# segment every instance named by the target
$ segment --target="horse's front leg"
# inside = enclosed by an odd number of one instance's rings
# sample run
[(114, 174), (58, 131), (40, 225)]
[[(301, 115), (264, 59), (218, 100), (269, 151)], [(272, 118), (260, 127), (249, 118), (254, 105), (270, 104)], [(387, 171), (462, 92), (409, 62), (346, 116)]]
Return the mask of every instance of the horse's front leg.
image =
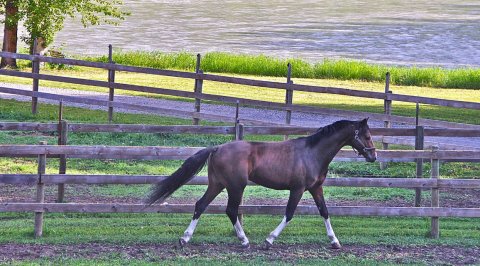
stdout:
[(238, 209), (241, 202), (244, 189), (246, 184), (242, 184), (241, 186), (234, 188), (231, 187), (227, 188), (228, 196), (228, 202), (226, 210), (227, 215), (230, 219), (235, 230), (238, 238), (241, 242), (242, 248), (249, 248), (249, 241), (245, 234), (242, 226), (238, 218)]
[(326, 228), (327, 234), (331, 242), (331, 247), (334, 249), (338, 249), (342, 248), (335, 234), (331, 225), (329, 217), (328, 210), (326, 206), (323, 194), (323, 189), (321, 185), (314, 188), (310, 189), (309, 190), (319, 210), (320, 214), (324, 219), (324, 223)]
[(272, 231), (265, 241), (265, 246), (263, 248), (268, 249), (272, 246), (274, 241), (288, 224), (293, 217), (296, 208), (305, 190), (304, 188), (300, 188), (302, 189), (291, 190), (290, 193), (289, 199), (287, 204), (286, 213), (282, 221), (277, 227), (274, 231)]

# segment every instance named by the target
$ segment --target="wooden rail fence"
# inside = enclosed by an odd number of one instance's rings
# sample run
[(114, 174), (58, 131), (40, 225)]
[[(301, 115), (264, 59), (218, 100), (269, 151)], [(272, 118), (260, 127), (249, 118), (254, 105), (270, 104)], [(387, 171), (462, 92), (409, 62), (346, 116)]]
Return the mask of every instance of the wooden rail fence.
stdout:
[[(193, 205), (171, 204), (147, 207), (140, 204), (108, 204), (44, 203), (44, 186), (50, 184), (145, 184), (156, 183), (166, 176), (95, 175), (45, 174), (46, 158), (53, 156), (65, 156), (69, 158), (159, 160), (183, 159), (192, 155), (201, 148), (197, 147), (157, 147), (107, 146), (70, 146), (48, 145), (41, 143), (41, 145), (0, 145), (0, 157), (19, 157), (38, 156), (38, 173), (26, 175), (22, 174), (0, 174), (0, 183), (15, 184), (28, 184), (37, 186), (36, 203), (0, 203), (0, 212), (35, 212), (35, 237), (42, 236), (43, 212), (81, 212), (85, 213), (104, 212), (134, 212), (189, 213), (193, 211)], [(325, 186), (412, 188), (430, 188), (432, 192), (432, 207), (426, 207), (330, 207), (329, 211), (334, 215), (376, 216), (415, 216), (432, 217), (432, 224), (431, 233), (433, 237), (439, 237), (438, 217), (480, 217), (480, 208), (451, 208), (439, 207), (439, 201), (438, 188), (480, 188), (480, 179), (465, 179), (443, 180), (438, 177), (439, 160), (480, 158), (480, 151), (441, 151), (434, 149), (430, 150), (404, 151), (397, 150), (379, 151), (379, 160), (384, 161), (414, 161), (419, 158), (430, 159), (433, 168), (430, 179), (416, 178), (331, 178), (326, 181)], [(240, 209), (241, 213), (256, 214), (280, 214), (284, 212), (285, 206), (273, 206), (243, 205)], [(319, 213), (316, 206), (298, 206), (297, 214), (315, 215)], [(352, 151), (346, 151), (342, 150), (335, 159), (352, 161), (359, 160)], [(207, 213), (217, 213), (224, 212), (225, 206), (212, 205), (207, 209)], [(207, 184), (207, 177), (196, 177), (188, 184)]]
[[(0, 56), (4, 57), (29, 60), (35, 63), (43, 62), (100, 68), (108, 70), (108, 81), (102, 81), (42, 74), (39, 73), (40, 69), (35, 66), (31, 73), (6, 70), (0, 70), (0, 75), (28, 78), (33, 80), (33, 88), (31, 92), (5, 87), (0, 87), (0, 92), (28, 96), (32, 97), (32, 111), (37, 112), (37, 99), (41, 98), (104, 106), (108, 108), (110, 122), (113, 114), (113, 108), (125, 108), (150, 112), (171, 116), (192, 118), (197, 125), (200, 119), (228, 122), (233, 122), (233, 116), (217, 115), (201, 113), (201, 100), (207, 100), (218, 101), (232, 104), (237, 103), (286, 111), (286, 121), (288, 125), (292, 111), (326, 114), (338, 116), (346, 116), (369, 117), (380, 121), (404, 123), (411, 124), (415, 123), (415, 118), (392, 115), (391, 111), (392, 101), (397, 101), (480, 110), (480, 103), (441, 99), (417, 96), (394, 94), (389, 90), (389, 76), (387, 72), (386, 93), (356, 90), (340, 88), (294, 84), (288, 73), (286, 83), (223, 76), (203, 73), (200, 67), (200, 56), (197, 57), (196, 73), (120, 65), (111, 60), (111, 48), (109, 48), (109, 63), (92, 62), (80, 60), (1, 52)], [(340, 110), (293, 104), (294, 91), (333, 94), (382, 100), (385, 102), (385, 113), (381, 114)], [(156, 107), (114, 102), (114, 89), (119, 89), (190, 98), (195, 99), (194, 111), (188, 112)], [(285, 90), (285, 103), (264, 101), (202, 93), (202, 89), (204, 80), (274, 89)], [(115, 82), (115, 71), (122, 71), (191, 79), (196, 81), (192, 92), (161, 88), (127, 84)], [(109, 88), (109, 100), (97, 100), (38, 92), (38, 80), (45, 80), (75, 84)], [(457, 128), (480, 128), (478, 125), (464, 124), (426, 119), (419, 119), (419, 123), (426, 126)], [(242, 122), (256, 124), (260, 121), (242, 119)]]
[[(60, 145), (0, 145), (0, 157), (39, 157), (39, 173), (32, 175), (0, 174), (0, 183), (37, 185), (37, 203), (1, 203), (0, 211), (31, 211), (37, 213), (36, 217), (40, 218), (44, 212), (191, 212), (193, 207), (189, 205), (177, 205), (155, 206), (144, 209), (142, 205), (128, 204), (78, 204), (44, 203), (42, 195), (44, 185), (83, 184), (146, 184), (157, 183), (166, 176), (93, 175), (66, 175), (66, 164), (59, 170), (59, 174), (45, 174), (44, 167), (46, 158), (66, 158), (71, 158), (158, 160), (185, 159), (200, 149), (200, 147), (178, 148), (153, 146), (149, 147), (66, 146), (67, 134), (71, 132), (109, 132), (152, 133), (182, 133), (235, 135), (235, 139), (242, 139), (245, 134), (260, 134), (295, 135), (312, 133), (316, 128), (273, 127), (263, 126), (244, 126), (237, 123), (235, 127), (227, 126), (172, 126), (105, 124), (73, 124), (62, 120), (58, 123), (30, 123), (0, 122), (0, 130), (54, 132), (58, 132)], [(437, 217), (480, 217), (480, 209), (470, 208), (445, 208), (437, 206), (437, 190), (443, 188), (465, 188), (476, 189), (480, 188), (480, 180), (463, 179), (447, 180), (438, 178), (438, 171), (431, 171), (431, 178), (363, 178), (359, 177), (347, 178), (328, 178), (325, 186), (378, 187), (432, 189), (434, 198), (432, 207), (411, 208), (347, 207), (331, 207), (331, 213), (335, 215), (427, 216), (433, 217), (432, 234), (438, 236)], [(439, 167), (438, 161), (465, 161), (480, 160), (480, 151), (431, 151), (417, 150), (405, 151), (383, 150), (379, 152), (379, 162), (414, 162), (420, 159), (430, 160), (435, 168)], [(464, 129), (424, 129), (424, 135), (436, 136), (479, 137), (480, 130)], [(418, 129), (378, 128), (371, 128), (372, 134), (390, 136), (415, 136)], [(242, 206), (241, 212), (256, 214), (260, 213), (273, 214), (283, 213), (285, 206)], [(338, 161), (364, 161), (351, 151), (342, 150), (334, 160)], [(298, 214), (317, 214), (317, 209), (312, 206), (299, 206)], [(188, 185), (207, 185), (207, 177), (195, 177)], [(211, 206), (209, 213), (223, 212), (225, 206)], [(35, 233), (40, 235), (41, 228), (36, 227)], [(58, 202), (63, 202), (63, 197), (60, 193)]]
[[(244, 126), (238, 122), (233, 126), (187, 126), (189, 125), (173, 126), (143, 125), (125, 124), (85, 124), (69, 123), (64, 120), (60, 120), (59, 123), (5, 122), (0, 122), (0, 131), (24, 131), (53, 132), (57, 133), (59, 145), (67, 145), (68, 133), (83, 132), (104, 132), (127, 133), (157, 133), (180, 134), (184, 133), (197, 134), (209, 134), (232, 135), (234, 140), (241, 140), (246, 135), (304, 135), (311, 134), (317, 130), (317, 128), (299, 127), (291, 127), (285, 126), (281, 127), (263, 126)], [(466, 129), (425, 129), (421, 126), (417, 126), (415, 129), (401, 128), (371, 128), (371, 131), (375, 138), (385, 141), (386, 138), (398, 136), (414, 136), (416, 142), (423, 143), (423, 136), (466, 137), (480, 137), (480, 130)], [(60, 155), (59, 174), (66, 174), (66, 155)], [(417, 159), (417, 178), (423, 178), (423, 159)], [(60, 183), (58, 191), (58, 202), (63, 202), (64, 196), (64, 185)], [(420, 206), (421, 202), (421, 189), (416, 189), (417, 193), (415, 202), (415, 206)], [(479, 161), (471, 158), (461, 160), (465, 161)], [(447, 159), (447, 161), (456, 161), (456, 159)], [(339, 157), (337, 160), (346, 160)]]

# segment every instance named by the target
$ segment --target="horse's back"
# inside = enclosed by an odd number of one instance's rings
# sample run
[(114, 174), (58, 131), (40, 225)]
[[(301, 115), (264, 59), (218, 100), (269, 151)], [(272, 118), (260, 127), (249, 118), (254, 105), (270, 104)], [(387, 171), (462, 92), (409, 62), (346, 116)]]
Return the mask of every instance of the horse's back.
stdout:
[(291, 159), (290, 157), (293, 155), (294, 146), (289, 142), (258, 142), (238, 141), (234, 141), (219, 146), (217, 150), (216, 154), (218, 154), (222, 161), (230, 161), (230, 162), (238, 160), (242, 161), (252, 159), (270, 162), (278, 160)]

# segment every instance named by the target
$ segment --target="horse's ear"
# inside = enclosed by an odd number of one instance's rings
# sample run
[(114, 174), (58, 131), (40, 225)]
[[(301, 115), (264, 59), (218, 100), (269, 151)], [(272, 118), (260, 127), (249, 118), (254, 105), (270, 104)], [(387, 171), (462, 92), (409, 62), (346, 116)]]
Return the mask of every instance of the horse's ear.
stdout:
[(367, 125), (367, 124), (369, 117), (366, 118), (362, 120), (361, 119), (361, 124), (362, 126)]

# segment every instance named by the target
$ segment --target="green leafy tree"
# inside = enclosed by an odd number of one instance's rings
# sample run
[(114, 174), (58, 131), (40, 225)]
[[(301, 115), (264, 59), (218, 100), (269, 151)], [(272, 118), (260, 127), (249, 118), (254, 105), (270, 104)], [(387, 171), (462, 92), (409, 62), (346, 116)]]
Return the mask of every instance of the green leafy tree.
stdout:
[[(85, 28), (90, 25), (109, 24), (116, 25), (122, 21), (130, 13), (120, 10), (123, 4), (123, 0), (20, 0), (0, 0), (0, 7), (4, 8), (6, 15), (8, 12), (8, 6), (13, 4), (16, 8), (16, 12), (10, 16), (11, 20), (10, 25), (16, 24), (17, 26), (19, 22), (23, 23), (27, 33), (20, 38), (30, 47), (30, 52), (34, 52), (34, 40), (38, 37), (40, 47), (45, 48), (53, 42), (55, 34), (62, 29), (66, 18), (71, 16), (71, 18), (80, 17), (80, 21)], [(15, 38), (16, 42), (17, 36), (8, 35), (4, 34), (4, 44), (9, 41), (13, 42), (7, 38)], [(3, 49), (3, 51), (16, 52), (16, 45), (15, 50), (11, 49), (9, 50)], [(4, 23), (6, 28), (8, 23)], [(8, 18), (5, 16), (7, 22)]]

